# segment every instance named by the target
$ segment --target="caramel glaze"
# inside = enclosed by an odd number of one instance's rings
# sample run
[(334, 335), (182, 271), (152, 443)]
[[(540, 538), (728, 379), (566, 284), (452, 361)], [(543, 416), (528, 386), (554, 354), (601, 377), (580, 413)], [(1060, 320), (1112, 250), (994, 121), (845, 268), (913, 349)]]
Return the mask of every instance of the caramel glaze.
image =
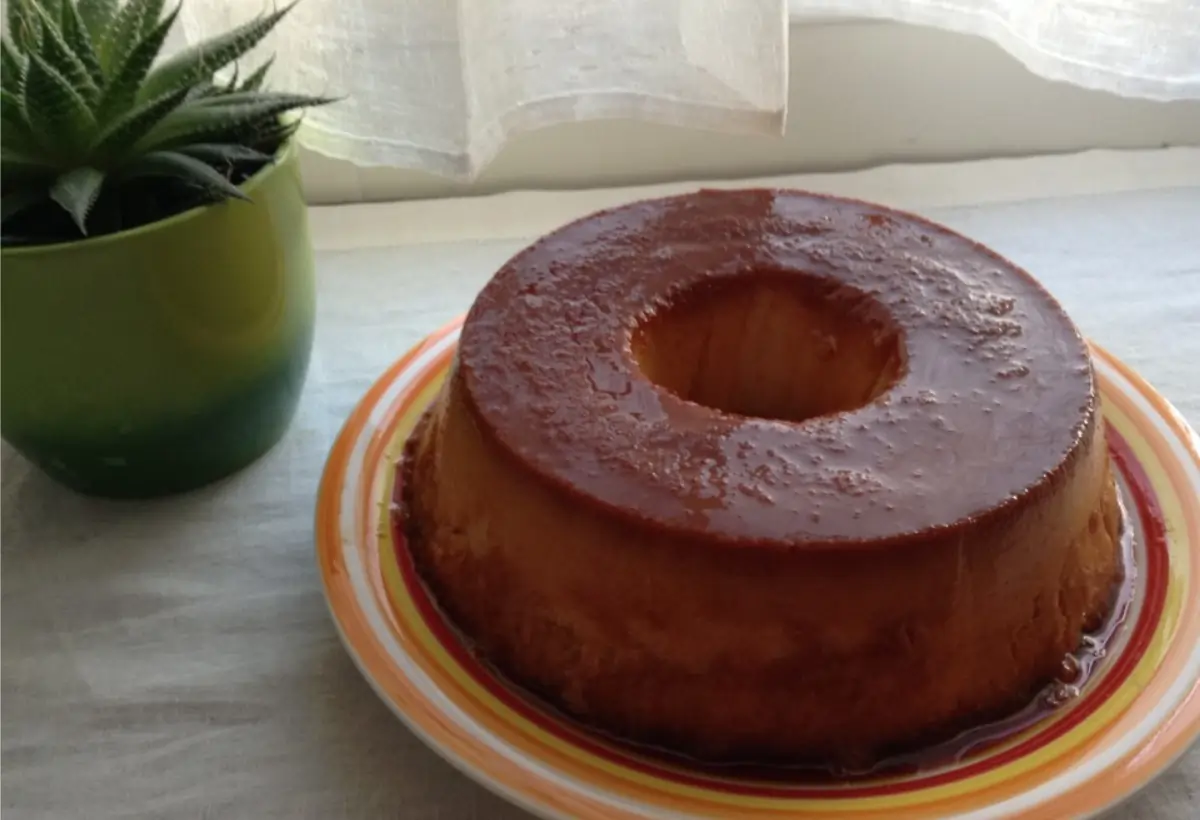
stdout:
[[(1032, 277), (985, 247), (924, 219), (871, 204), (788, 191), (712, 191), (627, 205), (573, 223), (538, 241), (509, 261), (480, 293), (466, 321), (455, 367), (475, 417), (497, 446), (569, 497), (636, 524), (732, 547), (780, 550), (836, 550), (927, 543), (932, 534), (1001, 517), (1013, 504), (1036, 502), (1097, 440), (1098, 413), (1090, 361), (1085, 343), (1060, 306)], [(793, 422), (738, 415), (693, 403), (651, 382), (639, 370), (633, 350), (637, 330), (655, 315), (702, 291), (750, 276), (807, 282), (833, 300), (858, 300), (849, 310), (884, 311), (899, 331), (903, 362), (892, 386), (861, 408)]]
[(480, 654), (506, 677), (591, 727), (705, 760), (870, 763), (1024, 706), (1107, 611), (1118, 566), (1119, 512), (1086, 347), (1064, 312), (1029, 276), (984, 248), (925, 220), (870, 205), (789, 191), (707, 192), (629, 205), (564, 227), (515, 256), (482, 291), (466, 321), (454, 369), (411, 439), (400, 469), (400, 513), (414, 566), (440, 606)]

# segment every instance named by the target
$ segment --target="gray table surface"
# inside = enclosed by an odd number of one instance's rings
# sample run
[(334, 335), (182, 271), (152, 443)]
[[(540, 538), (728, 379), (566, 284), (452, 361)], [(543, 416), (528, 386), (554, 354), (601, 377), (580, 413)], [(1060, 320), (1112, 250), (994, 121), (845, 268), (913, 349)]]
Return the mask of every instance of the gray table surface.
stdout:
[[(190, 495), (152, 503), (107, 503), (77, 497), (51, 484), (5, 446), (2, 455), (2, 731), (3, 807), (6, 818), (404, 818), (408, 820), (502, 820), (526, 816), (455, 772), (401, 726), (365, 684), (341, 647), (327, 615), (313, 559), (312, 507), (323, 459), (342, 420), (373, 379), (411, 344), (465, 308), (492, 271), (524, 241), (507, 239), (432, 243), (319, 253), (319, 330), (311, 373), (298, 417), (285, 440), (269, 455), (234, 478)], [(983, 241), (1030, 269), (1058, 296), (1083, 330), (1141, 372), (1195, 425), (1200, 421), (1200, 187), (1171, 188), (921, 210)], [(1110, 814), (1122, 820), (1194, 820), (1200, 816), (1200, 750), (1195, 749), (1159, 780)]]

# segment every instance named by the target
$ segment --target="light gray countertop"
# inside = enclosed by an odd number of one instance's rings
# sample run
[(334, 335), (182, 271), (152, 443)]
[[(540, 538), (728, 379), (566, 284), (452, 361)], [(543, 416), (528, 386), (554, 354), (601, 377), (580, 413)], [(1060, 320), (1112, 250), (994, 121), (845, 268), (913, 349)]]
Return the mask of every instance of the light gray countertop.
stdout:
[[(315, 210), (320, 303), (317, 345), (302, 408), (288, 436), (272, 453), (236, 477), (196, 493), (155, 503), (106, 503), (73, 496), (34, 472), (6, 446), (2, 452), (2, 728), (3, 808), (8, 818), (404, 818), (408, 820), (501, 820), (526, 816), (467, 780), (425, 748), (371, 692), (338, 642), (323, 601), (313, 558), (313, 501), (325, 455), (344, 417), (372, 381), (413, 342), (465, 309), (494, 269), (533, 235), (580, 212), (648, 192), (631, 189)], [(783, 181), (908, 206), (990, 245), (1039, 276), (1087, 333), (1140, 372), (1195, 425), (1200, 421), (1200, 151), (1186, 150), (900, 168)], [(1121, 820), (1193, 820), (1200, 815), (1200, 750), (1193, 749), (1177, 766), (1110, 815)]]

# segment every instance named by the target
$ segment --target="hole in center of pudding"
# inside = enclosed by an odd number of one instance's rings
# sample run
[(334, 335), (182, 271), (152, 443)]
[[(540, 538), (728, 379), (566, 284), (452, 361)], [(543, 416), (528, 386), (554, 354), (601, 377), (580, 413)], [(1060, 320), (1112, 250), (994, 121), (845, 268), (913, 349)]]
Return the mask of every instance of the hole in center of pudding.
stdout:
[(683, 399), (730, 414), (796, 422), (851, 410), (866, 405), (891, 387), (903, 371), (905, 357), (902, 333), (885, 308), (870, 295), (822, 277), (760, 275), (712, 283), (686, 292), (645, 319), (633, 334), (633, 353), (642, 372), (654, 383)]

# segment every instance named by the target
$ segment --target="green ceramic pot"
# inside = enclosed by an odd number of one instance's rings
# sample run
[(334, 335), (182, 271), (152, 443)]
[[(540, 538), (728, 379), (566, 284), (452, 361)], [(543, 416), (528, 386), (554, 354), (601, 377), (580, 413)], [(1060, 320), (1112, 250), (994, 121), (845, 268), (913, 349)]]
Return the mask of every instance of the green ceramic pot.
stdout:
[(243, 186), (252, 202), (233, 201), (194, 210), (130, 231), (60, 245), (4, 249), (0, 258), (0, 435), (22, 454), (59, 482), (83, 493), (115, 497), (149, 497), (188, 490), (231, 474), (265, 453), (282, 437), (294, 414), (310, 358), (315, 315), (313, 260), (296, 150), (291, 146)]

